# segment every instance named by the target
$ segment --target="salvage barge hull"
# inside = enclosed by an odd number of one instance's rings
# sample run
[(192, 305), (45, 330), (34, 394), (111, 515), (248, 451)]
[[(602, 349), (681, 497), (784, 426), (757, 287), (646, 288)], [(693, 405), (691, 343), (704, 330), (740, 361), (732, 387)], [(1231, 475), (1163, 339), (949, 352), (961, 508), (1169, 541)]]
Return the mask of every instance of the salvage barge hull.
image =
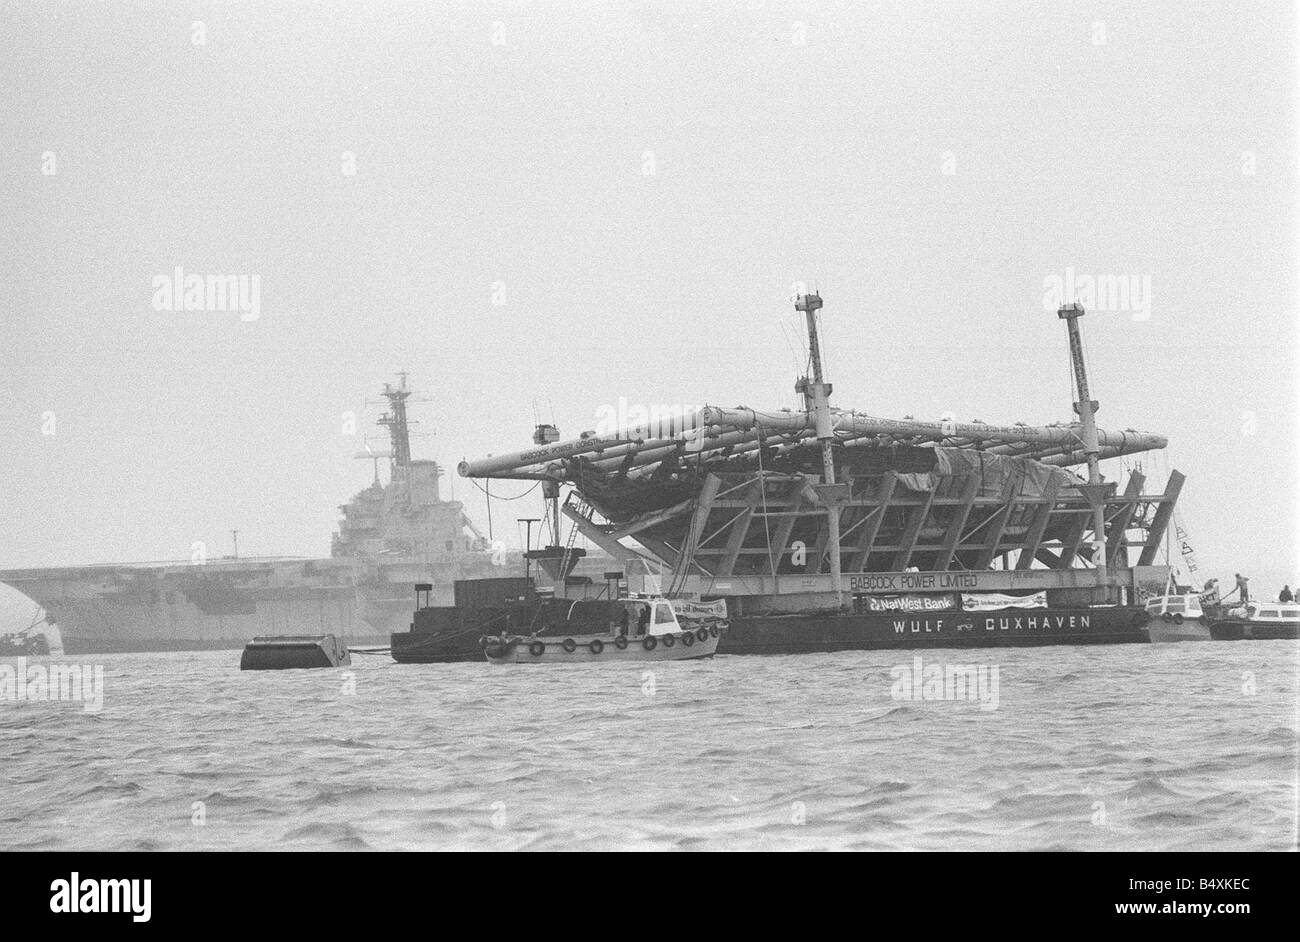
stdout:
[[(1150, 490), (1140, 465), (1113, 467), (1108, 478), (1100, 462), (1165, 448), (1167, 439), (1154, 433), (1097, 427), (1098, 403), (1087, 383), (1079, 321), (1085, 312), (1076, 302), (1060, 306), (1056, 317), (1067, 326), (1076, 419), (1039, 425), (886, 418), (833, 406), (820, 358), (817, 320), (822, 298), (816, 293), (797, 295), (795, 306), (807, 323), (810, 372), (794, 383), (801, 404), (774, 410), (706, 406), (665, 416), (646, 409), (614, 428), (596, 428), (564, 441), (553, 426), (539, 426), (529, 449), (460, 462), (463, 477), (543, 482), (555, 531), (561, 512), (586, 539), (620, 563), (629, 591), (725, 602), (732, 625), (718, 653), (769, 653), (938, 647), (987, 647), (1149, 642), (1143, 600), (1164, 589), (1170, 568), (1156, 564), (1185, 476), (1171, 468), (1162, 488)], [(556, 579), (555, 596), (569, 595), (570, 586)], [(562, 486), (570, 498), (559, 508)]]
[(1133, 643), (1148, 643), (1145, 612), (1131, 607), (983, 613), (883, 614), (766, 615), (734, 617), (718, 648), (718, 654), (781, 654), (890, 649), (1016, 647)]
[[(1016, 608), (980, 612), (957, 610), (923, 612), (746, 614), (732, 615), (717, 648), (718, 655), (786, 654), (885, 649), (1021, 647), (1131, 643), (1148, 643), (1149, 614), (1143, 609), (1130, 606), (1073, 607), (1060, 605), (1043, 608)], [(555, 607), (569, 619), (589, 609), (599, 615), (602, 602), (555, 601), (507, 607), (505, 598), (521, 589), (524, 580), (499, 579), (456, 584), (463, 604), (453, 607), (425, 607), (417, 610), (409, 631), (390, 635), (391, 656), (399, 663), (437, 663), (483, 660), (482, 636), (506, 628), (525, 636), (535, 632), (554, 642), (572, 631), (548, 624), (547, 608)], [(468, 587), (481, 587), (477, 593), (483, 604), (470, 603)]]

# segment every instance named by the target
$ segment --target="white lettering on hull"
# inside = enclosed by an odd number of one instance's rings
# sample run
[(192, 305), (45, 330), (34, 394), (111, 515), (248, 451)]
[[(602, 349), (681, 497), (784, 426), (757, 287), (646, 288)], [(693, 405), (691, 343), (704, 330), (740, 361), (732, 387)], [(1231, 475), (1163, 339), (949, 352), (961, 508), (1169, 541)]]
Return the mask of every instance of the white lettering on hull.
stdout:
[[(1035, 632), (1046, 630), (1088, 630), (1091, 625), (1091, 615), (1049, 616), (1033, 615), (1029, 616), (1007, 616), (985, 617), (984, 626), (986, 631)], [(942, 633), (946, 630), (959, 632), (972, 630), (973, 625), (969, 619), (895, 619), (890, 622), (895, 634), (923, 634)]]

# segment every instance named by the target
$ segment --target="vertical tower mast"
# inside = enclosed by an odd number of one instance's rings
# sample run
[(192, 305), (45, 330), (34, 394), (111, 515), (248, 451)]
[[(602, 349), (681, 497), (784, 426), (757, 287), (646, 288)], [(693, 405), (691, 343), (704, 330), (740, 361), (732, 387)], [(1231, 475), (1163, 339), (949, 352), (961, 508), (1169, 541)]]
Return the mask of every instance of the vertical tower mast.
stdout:
[(389, 411), (380, 415), (376, 424), (387, 427), (390, 435), (391, 447), (390, 481), (404, 480), (411, 461), (409, 425), (405, 403), (411, 394), (406, 385), (407, 373), (399, 373), (399, 384), (395, 387), (386, 383), (382, 394), (389, 404)]
[(821, 444), (823, 468), (823, 486), (821, 494), (828, 510), (828, 540), (830, 555), (832, 587), (836, 595), (837, 605), (842, 604), (842, 568), (840, 538), (840, 503), (836, 480), (832, 446), (833, 434), (829, 397), (833, 387), (824, 381), (816, 321), (816, 313), (823, 305), (820, 295), (816, 292), (796, 297), (795, 309), (805, 314), (813, 373), (812, 382), (805, 376), (797, 383), (796, 390), (803, 394), (806, 408), (814, 414), (816, 436)]
[(1107, 566), (1104, 512), (1104, 486), (1099, 466), (1099, 444), (1095, 418), (1099, 405), (1090, 395), (1078, 321), (1086, 312), (1079, 302), (1063, 305), (1058, 311), (1058, 317), (1067, 322), (1070, 351), (1078, 398), (1073, 407), (1081, 420), (1083, 450), (1087, 460), (1089, 483), (1087, 495), (1092, 506), (1094, 539), (1094, 560), (1098, 570), (1104, 570)]

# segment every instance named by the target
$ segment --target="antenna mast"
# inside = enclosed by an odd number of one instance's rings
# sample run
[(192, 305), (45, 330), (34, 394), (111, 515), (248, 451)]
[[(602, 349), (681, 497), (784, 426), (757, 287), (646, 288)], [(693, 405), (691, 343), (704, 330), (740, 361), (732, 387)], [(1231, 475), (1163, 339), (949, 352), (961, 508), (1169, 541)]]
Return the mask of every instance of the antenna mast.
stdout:
[(1108, 486), (1103, 483), (1099, 465), (1099, 444), (1095, 418), (1100, 403), (1090, 397), (1078, 319), (1086, 314), (1084, 307), (1077, 302), (1061, 306), (1057, 317), (1067, 322), (1071, 359), (1075, 376), (1078, 400), (1074, 403), (1074, 409), (1081, 419), (1083, 451), (1087, 461), (1089, 482), (1085, 493), (1092, 507), (1094, 539), (1094, 563), (1100, 571), (1107, 567), (1104, 512), (1104, 496)]
[(411, 395), (411, 391), (406, 388), (407, 372), (400, 372), (398, 386), (386, 383), (382, 394), (389, 404), (389, 411), (381, 414), (377, 420), (376, 424), (387, 427), (390, 435), (390, 454), (391, 458), (390, 473), (390, 481), (404, 480), (411, 461), (409, 424), (406, 407), (407, 400)]
[(829, 397), (833, 386), (824, 380), (815, 313), (824, 305), (818, 292), (796, 296), (795, 309), (805, 314), (813, 373), (812, 382), (806, 376), (799, 378), (795, 390), (803, 395), (806, 410), (814, 415), (816, 436), (821, 445), (823, 467), (822, 486), (818, 490), (826, 507), (828, 516), (828, 530), (832, 583), (838, 605), (843, 605), (842, 567), (840, 537), (840, 513), (843, 496), (841, 488), (837, 486), (832, 446), (833, 428)]

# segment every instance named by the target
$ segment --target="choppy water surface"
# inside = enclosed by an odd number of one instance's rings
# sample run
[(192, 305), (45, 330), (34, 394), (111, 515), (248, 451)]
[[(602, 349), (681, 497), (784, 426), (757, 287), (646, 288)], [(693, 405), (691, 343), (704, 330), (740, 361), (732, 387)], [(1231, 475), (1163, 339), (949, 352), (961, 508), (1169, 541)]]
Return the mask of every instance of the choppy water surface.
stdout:
[(1297, 646), (1294, 642), (1228, 642), (1158, 646), (923, 652), (924, 663), (998, 666), (998, 709), (972, 703), (895, 700), (893, 666), (912, 668), (913, 653), (863, 652), (655, 664), (587, 666), (396, 665), (385, 657), (357, 656), (351, 669), (240, 673), (237, 651), (31, 660), (104, 665), (104, 705), (98, 714), (71, 702), (0, 702), (0, 847), (8, 849), (1142, 849), (1292, 849), (1296, 846)]

